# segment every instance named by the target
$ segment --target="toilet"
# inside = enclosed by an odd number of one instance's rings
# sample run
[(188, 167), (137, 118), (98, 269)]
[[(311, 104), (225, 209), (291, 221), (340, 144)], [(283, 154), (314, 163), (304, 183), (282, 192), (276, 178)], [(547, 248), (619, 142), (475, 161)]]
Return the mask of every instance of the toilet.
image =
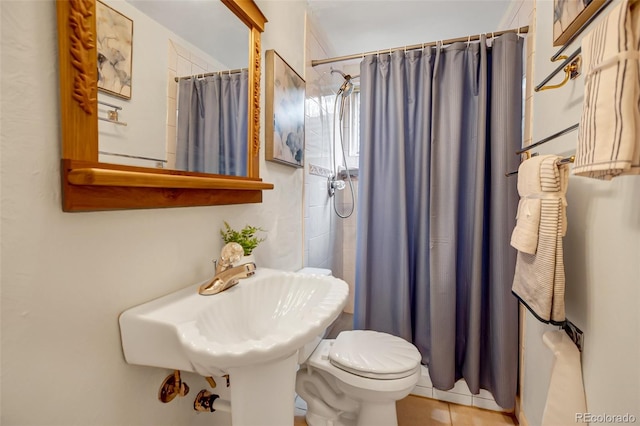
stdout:
[[(342, 331), (335, 339), (322, 339), (306, 359), (299, 359), (301, 365), (296, 378), (296, 392), (307, 404), (306, 421), (309, 426), (397, 426), (396, 401), (405, 397), (413, 390), (421, 375), (421, 355), (415, 346), (403, 339), (389, 334), (370, 330)], [(330, 271), (324, 269), (324, 275), (331, 275)]]

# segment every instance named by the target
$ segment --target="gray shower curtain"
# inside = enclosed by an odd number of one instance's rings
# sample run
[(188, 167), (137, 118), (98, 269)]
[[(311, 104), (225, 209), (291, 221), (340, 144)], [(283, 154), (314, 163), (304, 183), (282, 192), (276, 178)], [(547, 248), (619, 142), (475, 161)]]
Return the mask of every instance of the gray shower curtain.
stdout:
[(199, 79), (195, 78), (179, 80), (178, 103), (176, 159), (176, 167), (181, 170), (228, 175), (247, 176), (247, 152), (248, 70), (238, 73), (220, 74)]
[(389, 332), (413, 342), (420, 350), (435, 387), (444, 390), (452, 388), (456, 380), (463, 377), (474, 394), (481, 388), (491, 391), (499, 406), (513, 408), (516, 393), (518, 362), (518, 306), (511, 292), (516, 252), (509, 246), (510, 234), (515, 224), (517, 201), (516, 179), (507, 179), (503, 174), (518, 167), (519, 160), (515, 152), (521, 145), (522, 89), (522, 40), (514, 33), (495, 38), (490, 48), (485, 40), (469, 43), (365, 57), (361, 64), (361, 139), (356, 271), (355, 327)]

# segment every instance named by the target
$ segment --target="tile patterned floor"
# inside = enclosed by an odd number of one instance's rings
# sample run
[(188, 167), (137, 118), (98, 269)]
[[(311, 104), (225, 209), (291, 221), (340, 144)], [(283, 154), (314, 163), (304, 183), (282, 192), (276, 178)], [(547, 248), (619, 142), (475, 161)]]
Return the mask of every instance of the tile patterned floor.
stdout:
[[(411, 395), (397, 403), (398, 426), (510, 426), (518, 424), (515, 418), (508, 414), (484, 410), (478, 408), (459, 405)], [(304, 416), (299, 410), (294, 419), (294, 426), (307, 426)]]

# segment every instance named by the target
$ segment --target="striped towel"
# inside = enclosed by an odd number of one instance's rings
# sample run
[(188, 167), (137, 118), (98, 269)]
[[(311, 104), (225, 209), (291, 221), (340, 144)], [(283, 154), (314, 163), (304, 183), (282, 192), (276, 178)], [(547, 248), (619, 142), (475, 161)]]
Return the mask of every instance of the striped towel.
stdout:
[(537, 250), (541, 200), (537, 195), (542, 191), (540, 184), (540, 164), (546, 156), (535, 156), (521, 163), (518, 169), (518, 176), (517, 187), (520, 198), (517, 211), (516, 220), (516, 225), (511, 235), (510, 245), (516, 249), (524, 253), (535, 254)]
[(606, 18), (582, 39), (582, 54), (585, 73), (585, 93), (573, 174), (607, 180), (619, 175), (640, 173), (640, 3), (624, 0), (613, 8)]
[(564, 296), (565, 278), (564, 271), (562, 238), (566, 231), (566, 202), (565, 197), (568, 181), (568, 165), (559, 163), (561, 157), (553, 155), (542, 156), (539, 175), (541, 192), (529, 195), (530, 199), (536, 197), (540, 199), (540, 221), (536, 254), (531, 254), (518, 251), (514, 279), (512, 289), (513, 294), (541, 321), (554, 324), (562, 324), (565, 319)]

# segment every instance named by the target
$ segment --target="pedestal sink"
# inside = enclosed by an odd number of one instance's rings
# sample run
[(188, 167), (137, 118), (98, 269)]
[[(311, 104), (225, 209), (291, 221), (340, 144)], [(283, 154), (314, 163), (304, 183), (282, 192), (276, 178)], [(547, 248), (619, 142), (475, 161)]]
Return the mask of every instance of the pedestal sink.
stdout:
[(127, 310), (119, 317), (123, 350), (127, 363), (194, 372), (207, 376), (230, 375), (232, 420), (233, 426), (284, 426), (293, 424), (296, 364), (313, 349), (326, 329), (339, 315), (347, 301), (348, 287), (345, 282), (334, 277), (300, 274), (259, 268), (253, 277), (241, 280), (239, 284), (221, 293), (211, 296), (198, 295), (198, 284)]

